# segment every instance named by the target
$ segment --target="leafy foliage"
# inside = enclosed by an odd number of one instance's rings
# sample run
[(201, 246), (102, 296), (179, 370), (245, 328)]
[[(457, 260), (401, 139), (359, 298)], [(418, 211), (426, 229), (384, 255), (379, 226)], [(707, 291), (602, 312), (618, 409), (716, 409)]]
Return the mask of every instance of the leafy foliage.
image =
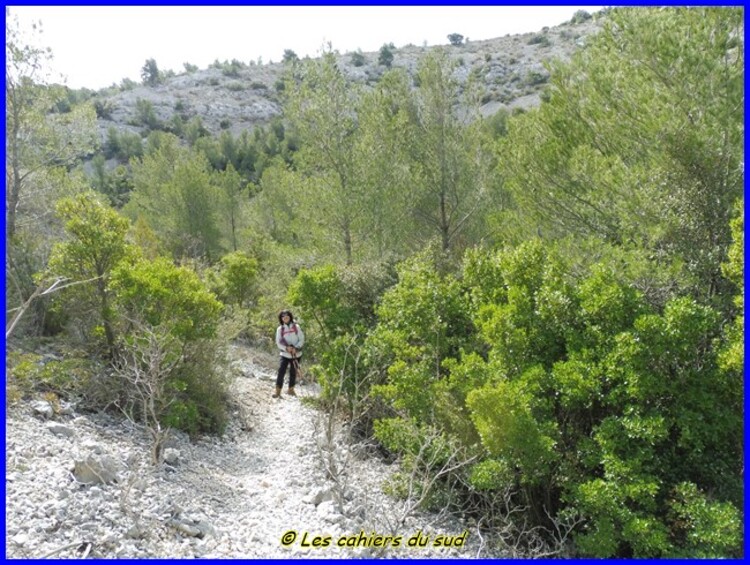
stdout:
[(420, 61), (417, 73), (420, 85), (415, 94), (417, 134), (411, 140), (415, 161), (414, 166), (419, 172), (414, 180), (418, 187), (416, 197), (419, 203), (415, 211), (419, 222), (440, 238), (443, 251), (464, 248), (460, 243), (476, 222), (479, 209), (487, 196), (488, 188), (489, 156), (481, 136), (482, 131), (477, 119), (467, 126), (464, 119), (458, 115), (456, 109), (460, 102), (468, 115), (475, 117), (478, 110), (478, 93), (470, 82), (461, 90), (453, 76), (455, 64), (444, 50), (432, 51)]
[(379, 364), (387, 366), (388, 384), (378, 388), (380, 394), (393, 403), (394, 407), (421, 421), (429, 421), (428, 416), (433, 410), (440, 380), (447, 376), (443, 366), (444, 360), (457, 354), (468, 342), (472, 324), (465, 299), (462, 295), (458, 282), (450, 276), (440, 277), (432, 261), (424, 254), (406, 262), (398, 267), (399, 283), (385, 293), (377, 310), (379, 324), (368, 341), (377, 353)]
[(460, 34), (456, 33), (452, 33), (447, 36), (447, 37), (451, 45), (455, 46), (459, 46), (463, 44), (464, 38), (464, 36)]
[(45, 359), (42, 355), (13, 352), (9, 355), (12, 368), (8, 375), (11, 386), (17, 390), (17, 394), (22, 397), (29, 397), (35, 393), (46, 393), (56, 400), (63, 399), (70, 399), (80, 394), (94, 378), (96, 364), (88, 360), (75, 357), (64, 359)]
[(297, 55), (293, 50), (289, 49), (285, 49), (283, 54), (282, 61), (284, 63), (293, 63), (299, 61), (299, 57)]
[(151, 86), (155, 86), (159, 84), (164, 80), (155, 60), (156, 59), (151, 58), (146, 60), (141, 70), (141, 77), (144, 85)]
[(366, 61), (365, 57), (361, 50), (356, 51), (351, 53), (350, 61), (352, 65), (356, 67), (360, 67), (364, 65)]
[[(226, 417), (224, 413), (226, 392), (220, 374), (216, 372), (219, 346), (216, 339), (223, 305), (209, 291), (194, 272), (184, 267), (177, 267), (163, 257), (152, 261), (141, 261), (132, 266), (124, 265), (113, 273), (111, 288), (115, 294), (117, 311), (125, 327), (132, 323), (136, 329), (141, 325), (156, 331), (164, 330), (171, 339), (164, 342), (167, 349), (165, 355), (171, 360), (172, 368), (162, 377), (167, 379), (166, 388), (172, 393), (166, 401), (168, 408), (164, 416), (164, 424), (193, 433), (221, 431)], [(135, 331), (126, 333), (124, 348), (129, 349), (138, 347), (139, 334)]]
[(195, 273), (186, 268), (173, 266), (171, 262), (163, 258), (158, 258), (152, 261), (142, 261), (132, 266), (123, 266), (115, 272), (111, 285), (116, 295), (119, 310), (126, 320), (130, 317), (143, 320), (151, 326), (169, 325), (174, 335), (184, 341), (189, 341), (201, 338), (209, 338), (215, 335), (221, 305), (213, 295), (209, 293)]
[(63, 298), (70, 306), (66, 309), (82, 326), (95, 333), (103, 332), (110, 355), (114, 352), (115, 343), (114, 316), (109, 280), (115, 268), (124, 260), (134, 258), (136, 253), (133, 247), (126, 243), (125, 237), (129, 227), (129, 221), (98, 200), (94, 193), (84, 193), (74, 198), (62, 199), (57, 206), (58, 215), (65, 223), (65, 228), (70, 237), (68, 241), (55, 244), (47, 268), (51, 276), (63, 277), (68, 281), (82, 283), (67, 290)]
[(133, 217), (142, 216), (157, 234), (165, 248), (176, 258), (187, 257), (204, 257), (209, 259), (218, 255), (221, 247), (221, 234), (217, 224), (218, 206), (221, 197), (204, 158), (189, 149), (178, 146), (176, 138), (168, 134), (160, 134), (149, 138), (154, 147), (140, 160), (132, 163), (134, 188), (125, 210)]
[(352, 264), (359, 218), (364, 214), (360, 187), (357, 183), (354, 155), (354, 137), (356, 129), (355, 113), (360, 90), (349, 83), (336, 64), (334, 53), (328, 51), (318, 60), (305, 62), (301, 69), (302, 79), (298, 85), (292, 76), (285, 92), (287, 96), (287, 115), (300, 138), (303, 147), (296, 157), (297, 168), (313, 176), (317, 187), (314, 202), (300, 201), (300, 205), (307, 208), (309, 217), (322, 217), (327, 220), (326, 225), (338, 243), (347, 263)]
[(235, 304), (241, 307), (249, 306), (255, 295), (255, 289), (259, 272), (259, 265), (258, 260), (244, 252), (238, 251), (223, 256), (216, 267), (214, 291), (225, 304)]
[(501, 143), (500, 168), (521, 214), (515, 224), (518, 231), (531, 228), (550, 237), (570, 234), (595, 235), (615, 244), (631, 242), (650, 250), (660, 268), (681, 261), (682, 269), (678, 284), (701, 300), (713, 300), (727, 289), (718, 267), (725, 254), (731, 206), (740, 194), (742, 183), (742, 107), (743, 57), (741, 51), (730, 46), (741, 27), (742, 11), (722, 8), (665, 10), (636, 8), (612, 10), (604, 29), (569, 65), (557, 64), (552, 67), (550, 99), (536, 111), (526, 113), (510, 123), (509, 134)]
[(394, 47), (393, 44), (383, 44), (379, 51), (378, 60), (378, 64), (386, 67), (390, 69), (394, 56), (393, 51)]

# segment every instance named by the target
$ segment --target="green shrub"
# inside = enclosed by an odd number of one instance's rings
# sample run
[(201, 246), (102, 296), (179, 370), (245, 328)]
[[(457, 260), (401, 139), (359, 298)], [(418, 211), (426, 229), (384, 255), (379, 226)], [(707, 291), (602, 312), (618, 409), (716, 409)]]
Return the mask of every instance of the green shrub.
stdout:
[(235, 59), (233, 59), (230, 63), (225, 61), (220, 67), (223, 75), (236, 78), (240, 76), (240, 72), (245, 66), (243, 63)]
[(429, 417), (442, 393), (439, 382), (450, 375), (443, 362), (448, 358), (458, 356), (461, 348), (471, 344), (472, 322), (469, 316), (468, 304), (457, 281), (451, 276), (438, 274), (433, 260), (424, 255), (404, 262), (398, 268), (399, 282), (385, 293), (376, 309), (378, 324), (368, 337), (367, 344), (375, 364), (387, 367), (387, 383), (376, 387), (374, 391), (394, 408), (427, 423), (432, 421)]
[(393, 60), (394, 59), (393, 50), (394, 49), (393, 44), (385, 44), (379, 49), (378, 64), (390, 68)]
[(248, 306), (255, 297), (259, 268), (258, 260), (241, 251), (237, 251), (223, 256), (216, 267), (212, 272), (211, 279), (211, 285), (212, 289), (224, 304), (234, 304), (240, 306)]
[(532, 45), (538, 45), (543, 47), (547, 47), (551, 44), (549, 39), (546, 35), (540, 34), (535, 34), (528, 40), (527, 44)]
[(464, 36), (460, 34), (456, 33), (452, 33), (447, 36), (447, 37), (449, 41), (452, 46), (459, 46), (463, 44), (464, 40)]
[(113, 272), (122, 261), (131, 262), (137, 255), (137, 250), (126, 242), (125, 238), (130, 225), (129, 221), (101, 202), (95, 192), (86, 192), (71, 198), (61, 199), (57, 205), (57, 214), (65, 224), (65, 230), (69, 237), (68, 241), (56, 243), (53, 247), (47, 269), (48, 277), (65, 277), (68, 281), (81, 283), (63, 290), (58, 299), (62, 301), (69, 316), (77, 321), (95, 348), (101, 335), (105, 338), (109, 354), (113, 353), (115, 345), (115, 318), (112, 308), (112, 296), (107, 284)]
[(109, 120), (112, 116), (113, 106), (111, 101), (98, 99), (94, 101), (94, 107), (97, 117), (97, 118)]
[[(471, 417), (492, 460), (521, 471), (517, 478), (496, 475), (523, 486), (560, 485), (529, 499), (532, 507), (554, 498), (562, 502), (557, 511), (577, 513), (585, 522), (575, 538), (580, 555), (599, 557), (700, 555), (687, 539), (706, 539), (701, 526), (676, 519), (669, 492), (687, 481), (715, 494), (702, 524), (733, 523), (743, 495), (736, 464), (739, 457), (733, 431), (741, 428), (741, 387), (734, 378), (720, 370), (716, 345), (722, 323), (716, 312), (685, 298), (671, 300), (660, 314), (652, 311), (639, 293), (608, 263), (593, 265), (588, 275), (573, 285), (566, 283), (553, 255), (534, 243), (491, 257), (477, 253), (469, 255), (464, 273), (481, 325), (481, 333), (490, 346), (487, 363), (470, 356), (451, 364), (451, 374), (475, 387), (466, 397)], [(735, 525), (711, 555), (733, 556), (738, 549)]]
[(334, 265), (325, 265), (311, 269), (303, 269), (296, 277), (289, 289), (288, 296), (291, 303), (299, 307), (301, 312), (310, 320), (314, 320), (321, 332), (324, 340), (328, 341), (350, 330), (356, 320), (356, 315), (351, 305), (344, 300), (344, 286)]
[(163, 77), (158, 68), (156, 61), (152, 58), (147, 60), (141, 70), (141, 77), (144, 85), (151, 86), (155, 86), (163, 82)]
[(579, 24), (591, 19), (592, 15), (585, 10), (582, 9), (575, 12), (569, 23), (575, 24)]
[(549, 76), (541, 72), (532, 70), (527, 73), (524, 83), (527, 85), (533, 86), (545, 83), (549, 80)]
[(171, 333), (184, 342), (215, 337), (222, 308), (215, 296), (210, 293), (195, 273), (187, 268), (174, 266), (170, 261), (164, 258), (158, 258), (152, 261), (142, 261), (133, 266), (127, 266), (116, 270), (113, 275), (110, 287), (115, 293), (118, 309), (125, 319), (129, 317), (141, 319), (153, 327), (167, 325)]
[(471, 485), (478, 490), (485, 491), (496, 490), (500, 490), (508, 485), (513, 483), (513, 469), (506, 461), (494, 459), (486, 459), (472, 466), (469, 478)]
[(221, 353), (224, 344), (218, 335), (222, 305), (208, 290), (194, 272), (185, 267), (176, 267), (163, 257), (152, 261), (142, 261), (131, 267), (117, 270), (113, 275), (111, 287), (115, 293), (117, 310), (126, 327), (131, 327), (132, 333), (125, 333), (122, 346), (126, 351), (138, 348), (140, 340), (152, 333), (162, 333), (169, 337), (160, 353), (166, 359), (172, 359), (170, 369), (158, 374), (166, 381), (164, 388), (170, 393), (165, 401), (164, 424), (184, 430), (192, 434), (203, 432), (221, 432), (226, 421), (225, 406), (227, 391), (220, 369)]
[(350, 60), (351, 64), (356, 67), (360, 67), (365, 65), (366, 59), (363, 53), (359, 49), (358, 51), (351, 53)]
[(48, 360), (42, 355), (27, 353), (11, 352), (8, 357), (8, 363), (10, 367), (7, 384), (17, 388), (20, 397), (27, 398), (36, 393), (53, 393), (56, 397), (68, 399), (79, 395), (89, 384), (94, 377), (96, 369), (92, 361), (86, 359), (75, 357)]
[[(546, 517), (576, 516), (581, 525), (573, 531), (576, 555), (594, 557), (734, 557), (741, 553), (742, 455), (736, 432), (742, 428), (742, 379), (720, 362), (724, 344), (722, 314), (685, 297), (669, 300), (663, 308), (654, 308), (633, 285), (641, 267), (622, 269), (618, 257), (600, 253), (600, 262), (572, 271), (574, 262), (536, 240), (512, 249), (495, 252), (477, 250), (466, 254), (460, 288), (437, 276), (426, 263), (413, 260), (400, 267), (400, 283), (385, 293), (378, 309), (378, 324), (366, 341), (375, 366), (386, 365), (385, 381), (373, 389), (392, 410), (390, 417), (375, 421), (375, 437), (407, 460), (421, 447), (425, 426), (435, 426), (455, 447), (480, 456), (461, 480), (483, 493), (473, 500), (492, 512), (494, 493), (519, 493), (530, 524), (549, 527)], [(430, 341), (429, 329), (449, 320), (444, 335)]]
[(739, 550), (743, 541), (743, 516), (738, 508), (730, 504), (713, 500), (692, 483), (686, 482), (675, 486), (674, 497), (671, 501), (672, 518), (676, 534), (684, 546), (678, 553), (678, 557), (699, 558), (722, 558), (728, 556), (740, 556)]
[(139, 98), (136, 101), (136, 115), (135, 124), (144, 126), (151, 130), (157, 130), (160, 126), (160, 122), (157, 117), (152, 103), (150, 101)]
[(307, 356), (316, 360), (320, 364), (314, 368), (323, 390), (321, 395), (325, 403), (340, 405), (345, 408), (355, 424), (369, 428), (373, 412), (364, 419), (360, 419), (360, 414), (366, 411), (361, 403), (368, 397), (371, 385), (379, 380), (379, 371), (374, 370), (363, 342), (364, 337), (375, 322), (375, 306), (384, 289), (395, 282), (395, 273), (385, 264), (368, 264), (358, 266), (337, 267), (330, 265), (302, 270), (289, 287), (288, 299), (297, 309), (297, 314), (313, 323), (304, 328), (308, 335)]
[(122, 79), (120, 86), (120, 90), (124, 92), (124, 91), (128, 91), (133, 90), (138, 86), (138, 83), (127, 77)]
[(283, 54), (282, 61), (284, 64), (293, 63), (299, 61), (299, 57), (297, 55), (293, 50), (289, 49), (285, 49)]

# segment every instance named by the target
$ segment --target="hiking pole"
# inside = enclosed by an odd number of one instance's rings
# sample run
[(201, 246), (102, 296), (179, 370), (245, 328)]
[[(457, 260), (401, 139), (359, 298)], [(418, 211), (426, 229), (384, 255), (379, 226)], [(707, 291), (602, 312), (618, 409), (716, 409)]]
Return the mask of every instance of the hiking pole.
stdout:
[(298, 381), (299, 379), (300, 384), (303, 384), (304, 376), (302, 373), (299, 363), (298, 359), (295, 357), (292, 361), (297, 377)]

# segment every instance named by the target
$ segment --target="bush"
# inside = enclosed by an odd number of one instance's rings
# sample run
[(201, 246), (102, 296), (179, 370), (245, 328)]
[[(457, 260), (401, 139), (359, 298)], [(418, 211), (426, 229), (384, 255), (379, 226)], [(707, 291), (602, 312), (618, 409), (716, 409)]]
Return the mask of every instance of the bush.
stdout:
[(589, 20), (593, 17), (591, 14), (585, 10), (582, 9), (575, 12), (569, 23), (575, 24), (579, 24)]
[(379, 51), (378, 64), (386, 67), (390, 68), (394, 58), (393, 51), (396, 48), (391, 44), (384, 44)]
[(121, 163), (126, 163), (133, 157), (143, 157), (143, 142), (141, 137), (138, 133), (118, 132), (116, 128), (110, 127), (107, 132), (107, 137), (104, 148), (104, 155), (108, 158), (115, 158)]
[(288, 296), (291, 303), (298, 307), (305, 317), (316, 322), (324, 340), (328, 342), (335, 337), (342, 335), (352, 328), (356, 320), (356, 316), (352, 306), (343, 300), (344, 288), (335, 265), (326, 265), (312, 269), (303, 269), (296, 277), (289, 289)]
[(94, 107), (97, 117), (97, 118), (110, 120), (112, 116), (113, 106), (111, 101), (98, 99), (94, 101)]
[(447, 37), (449, 41), (452, 46), (458, 46), (462, 45), (464, 40), (464, 36), (460, 34), (456, 33), (452, 33), (447, 36)]
[(144, 320), (151, 327), (167, 325), (173, 335), (185, 342), (215, 337), (222, 308), (215, 296), (209, 292), (194, 272), (184, 267), (175, 267), (168, 259), (158, 258), (153, 261), (142, 261), (133, 266), (127, 266), (116, 270), (113, 275), (110, 287), (115, 293), (119, 312), (125, 320), (129, 318)]
[(69, 399), (78, 395), (87, 387), (94, 376), (96, 369), (92, 361), (74, 356), (63, 359), (50, 359), (41, 355), (27, 353), (11, 352), (8, 357), (8, 363), (10, 367), (7, 386), (15, 389), (16, 399), (31, 397), (34, 393), (51, 393), (54, 398)]
[(257, 282), (259, 271), (259, 263), (256, 259), (241, 251), (237, 251), (223, 256), (216, 268), (211, 273), (211, 285), (212, 289), (224, 304), (233, 304), (241, 307), (248, 306), (255, 299)]
[(136, 100), (136, 116), (135, 123), (146, 127), (151, 130), (159, 129), (160, 125), (160, 122), (156, 115), (153, 105), (150, 101), (140, 98)]
[(127, 91), (134, 90), (138, 85), (136, 82), (131, 79), (127, 78), (123, 78), (120, 85), (120, 90), (123, 91)]
[(166, 406), (163, 412), (163, 424), (181, 429), (193, 434), (204, 432), (222, 432), (226, 417), (225, 412), (226, 388), (219, 368), (220, 352), (224, 344), (217, 337), (222, 307), (218, 300), (208, 290), (195, 273), (184, 267), (176, 267), (167, 260), (160, 258), (153, 261), (142, 261), (132, 267), (119, 269), (114, 273), (111, 286), (116, 295), (116, 306), (120, 318), (127, 327), (131, 324), (135, 331), (126, 334), (122, 346), (126, 352), (138, 347), (143, 336), (151, 334), (164, 336), (161, 347), (167, 349), (160, 354), (172, 368), (159, 373), (166, 379), (165, 388), (170, 394), (165, 401)]
[(455, 448), (479, 456), (464, 480), (481, 490), (482, 507), (497, 516), (496, 496), (522, 492), (526, 523), (551, 529), (575, 515), (578, 525), (573, 531), (577, 555), (595, 557), (734, 557), (741, 554), (742, 452), (735, 433), (742, 427), (742, 382), (735, 371), (721, 364), (724, 325), (720, 312), (687, 298), (672, 298), (659, 310), (649, 304), (616, 259), (605, 258), (571, 276), (573, 262), (541, 243), (533, 241), (502, 252), (473, 251), (466, 256), (460, 287), (449, 277), (439, 278), (426, 262), (415, 259), (401, 266), (399, 283), (385, 293), (378, 309), (378, 324), (366, 341), (373, 367), (386, 365), (386, 382), (373, 388), (391, 408), (391, 416), (375, 422), (376, 437), (408, 460), (426, 427), (435, 426)]
[(350, 61), (353, 66), (358, 67), (364, 66), (366, 62), (366, 59), (363, 53), (359, 50), (352, 53), (351, 56)]
[(428, 423), (439, 390), (432, 385), (449, 376), (442, 363), (448, 358), (458, 356), (461, 348), (469, 345), (473, 326), (469, 314), (468, 304), (457, 281), (450, 275), (442, 276), (438, 274), (434, 262), (426, 256), (418, 256), (400, 265), (398, 269), (399, 282), (385, 293), (377, 309), (378, 325), (368, 338), (368, 344), (379, 366), (387, 366), (388, 384), (378, 388), (378, 393), (398, 410), (404, 410), (407, 415)]
[(527, 73), (524, 83), (527, 85), (534, 86), (548, 82), (549, 76), (541, 72), (532, 70)]
[(152, 57), (146, 61), (141, 71), (141, 77), (144, 85), (149, 86), (155, 86), (161, 83), (163, 79), (156, 62)]
[(539, 45), (543, 47), (547, 47), (551, 44), (549, 38), (545, 35), (539, 34), (535, 34), (526, 42), (530, 45)]
[(58, 298), (65, 304), (66, 311), (72, 319), (77, 321), (92, 345), (96, 345), (100, 337), (104, 337), (111, 357), (115, 346), (115, 319), (111, 306), (112, 295), (107, 282), (121, 261), (130, 262), (137, 254), (136, 249), (127, 243), (125, 238), (129, 227), (129, 221), (100, 201), (95, 192), (81, 193), (74, 198), (61, 199), (57, 205), (57, 214), (64, 221), (69, 240), (54, 245), (48, 265), (48, 278), (64, 277), (69, 281), (81, 283), (65, 289)]
[[(566, 501), (558, 510), (578, 513), (587, 522), (576, 538), (580, 554), (597, 557), (695, 555), (686, 540), (691, 536), (703, 539), (697, 523), (680, 535), (684, 522), (675, 519), (669, 493), (685, 481), (715, 493), (717, 499), (704, 523), (732, 523), (742, 491), (734, 462), (738, 457), (731, 430), (741, 425), (740, 387), (719, 370), (714, 344), (721, 325), (716, 313), (687, 299), (670, 300), (663, 313), (652, 313), (642, 296), (604, 264), (593, 266), (589, 275), (574, 286), (566, 285), (553, 261), (542, 248), (527, 245), (512, 253), (501, 254), (491, 261), (473, 259), (466, 274), (485, 339), (491, 347), (486, 366), (466, 358), (452, 368), (466, 380), (481, 381), (494, 374), (488, 383), (468, 393), (467, 403), (484, 445), (493, 458), (521, 471), (518, 479), (523, 486), (560, 484), (560, 491), (546, 493), (546, 499)], [(727, 542), (736, 538), (736, 528), (717, 544), (724, 557), (739, 549)]]
[(240, 76), (240, 72), (245, 66), (243, 63), (235, 59), (230, 62), (232, 63), (225, 62), (220, 65), (221, 71), (223, 75), (236, 78)]
[(305, 328), (308, 335), (306, 349), (308, 357), (311, 352), (320, 365), (312, 370), (318, 374), (323, 391), (321, 396), (324, 402), (343, 404), (355, 424), (369, 428), (372, 416), (361, 418), (362, 413), (368, 410), (362, 403), (368, 397), (372, 384), (381, 376), (371, 365), (363, 339), (375, 322), (375, 311), (378, 301), (384, 290), (395, 282), (395, 272), (386, 264), (371, 264), (358, 266), (337, 267), (328, 265), (301, 271), (289, 287), (288, 300), (298, 308), (298, 314), (316, 323)]

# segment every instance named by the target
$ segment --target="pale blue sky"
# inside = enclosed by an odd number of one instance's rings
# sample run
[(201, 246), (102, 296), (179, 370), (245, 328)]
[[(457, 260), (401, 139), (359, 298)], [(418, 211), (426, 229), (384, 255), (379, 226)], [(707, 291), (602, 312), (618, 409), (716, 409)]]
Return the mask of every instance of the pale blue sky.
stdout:
[(420, 7), (398, 6), (232, 6), (212, 7), (190, 6), (10, 6), (10, 14), (18, 16), (23, 29), (29, 29), (33, 21), (42, 21), (41, 45), (53, 49), (53, 69), (72, 88), (85, 87), (95, 89), (120, 83), (124, 77), (140, 82), (140, 70), (147, 59), (154, 58), (160, 69), (183, 72), (185, 61), (204, 69), (215, 60), (264, 61), (280, 61), (285, 49), (291, 49), (301, 57), (318, 55), (323, 45), (329, 42), (341, 53), (361, 49), (365, 52), (377, 51), (382, 44), (392, 42), (395, 46), (447, 44), (447, 34), (459, 33), (472, 40), (489, 39), (506, 35), (539, 31), (542, 27), (558, 25), (570, 19), (578, 9), (596, 12), (602, 6), (440, 6)]

